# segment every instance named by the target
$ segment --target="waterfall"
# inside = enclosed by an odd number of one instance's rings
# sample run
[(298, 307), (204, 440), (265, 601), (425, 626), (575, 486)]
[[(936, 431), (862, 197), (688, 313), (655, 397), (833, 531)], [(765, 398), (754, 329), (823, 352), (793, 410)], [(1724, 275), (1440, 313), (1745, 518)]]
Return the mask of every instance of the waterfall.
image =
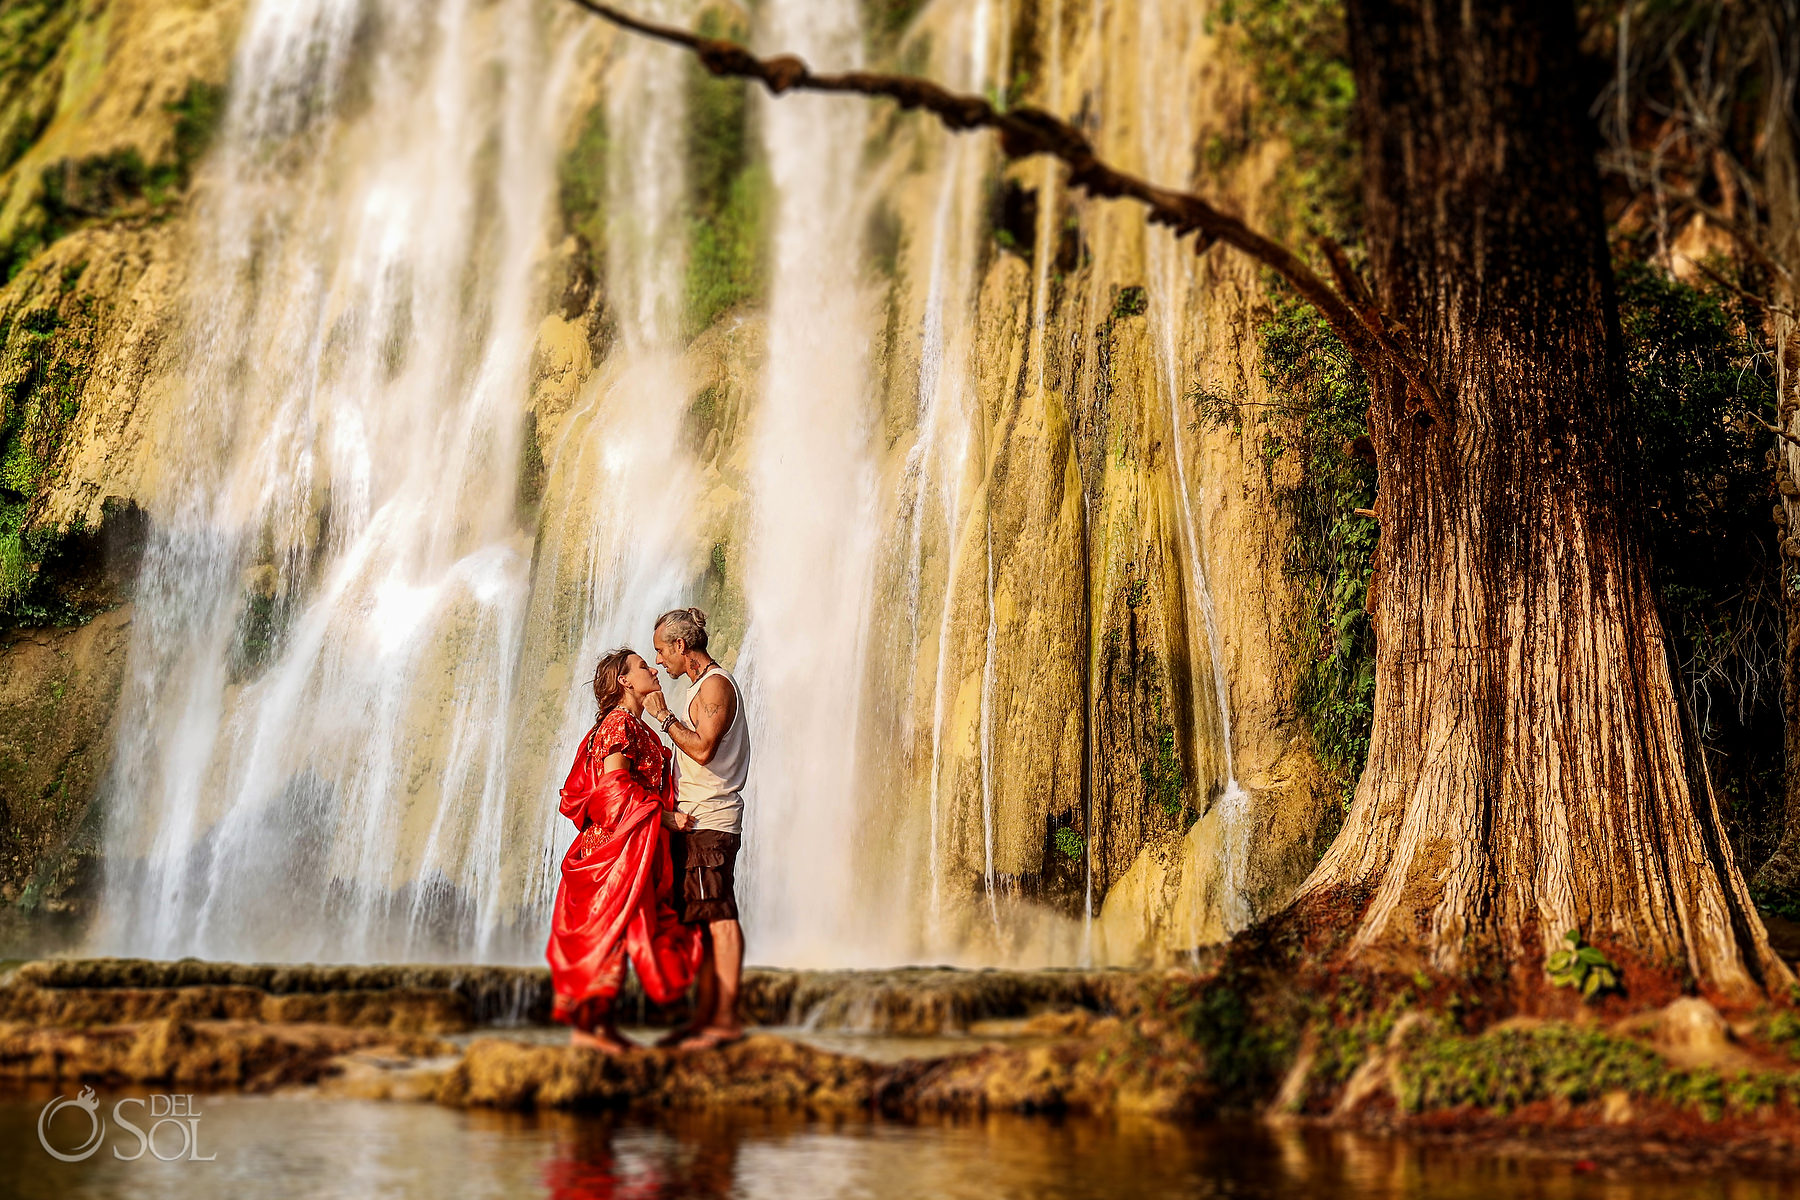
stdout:
[(192, 269), (185, 399), (172, 460), (151, 503), (156, 529), (139, 584), (130, 665), (111, 780), (101, 947), (134, 953), (329, 959), (497, 954), (519, 907), (502, 852), (508, 841), (507, 758), (532, 549), (515, 515), (523, 399), (539, 303), (532, 275), (553, 190), (557, 95), (569, 55), (547, 53), (531, 6), (264, 0), (248, 14), (221, 139), (201, 201), (207, 238)]
[[(1074, 960), (1095, 945), (1093, 655), (1083, 664), (1081, 809), (1087, 848), (1057, 912), (1037, 903), (1011, 814), (1036, 801), (1004, 773), (1068, 722), (1019, 698), (1030, 605), (1064, 603), (1068, 575), (1019, 569), (1018, 547), (1067, 548), (1068, 509), (1020, 513), (1006, 490), (1046, 458), (1000, 452), (1074, 423), (1081, 381), (1057, 377), (1069, 324), (1086, 339), (1112, 302), (1064, 262), (1059, 166), (1032, 163), (1009, 178), (1036, 184), (1037, 227), (1003, 248), (994, 228), (1001, 164), (993, 144), (847, 97), (754, 95), (751, 152), (769, 172), (766, 285), (697, 337), (688, 326), (692, 61), (677, 49), (610, 32), (576, 12), (511, 0), (253, 0), (237, 52), (225, 124), (201, 175), (173, 451), (150, 502), (154, 532), (136, 592), (130, 664), (108, 789), (103, 919), (95, 950), (242, 959), (537, 961), (570, 828), (555, 793), (594, 712), (588, 674), (614, 645), (649, 651), (654, 616), (717, 587), (729, 616), (719, 650), (741, 680), (754, 745), (738, 893), (753, 960), (791, 965)], [(1195, 746), (1217, 746), (1226, 777), (1207, 819), (1224, 830), (1217, 875), (1226, 927), (1245, 924), (1249, 798), (1237, 782), (1222, 632), (1202, 548), (1210, 480), (1195, 480), (1182, 413), (1185, 331), (1198, 289), (1188, 249), (1158, 230), (1107, 265), (1113, 276), (1147, 270), (1157, 413), (1166, 401), (1175, 520)], [(949, 86), (1101, 121), (1083, 74), (1119, 69), (1092, 45), (1112, 13), (935, 0), (891, 39)], [(1180, 46), (1199, 26), (1178, 0), (1141, 0), (1141, 94), (1117, 120), (1157, 179), (1186, 180), (1197, 126)], [(577, 110), (603, 114), (603, 303), (572, 317), (555, 294), (573, 236), (556, 222), (565, 141)], [(872, 41), (857, 0), (769, 0), (753, 13), (755, 44), (832, 71), (860, 67)], [(691, 433), (701, 383), (725, 379), (738, 406), (702, 452)], [(887, 268), (867, 248), (882, 205), (905, 233)], [(699, 0), (642, 0), (643, 15), (692, 26)], [(1091, 554), (1107, 500), (1083, 484), (1080, 536)], [(1091, 635), (1097, 597), (1077, 595)]]
[[(1230, 693), (1215, 603), (1199, 541), (1195, 511), (1206, 503), (1205, 489), (1191, 489), (1187, 473), (1188, 451), (1180, 405), (1185, 394), (1180, 330), (1194, 286), (1191, 248), (1163, 229), (1153, 229), (1148, 244), (1150, 306), (1161, 389), (1166, 400), (1176, 486), (1175, 499), (1190, 596), (1184, 604), (1190, 645), (1204, 645), (1210, 672), (1201, 672), (1196, 654), (1189, 653), (1191, 691), (1196, 698), (1194, 736), (1197, 742), (1215, 738), (1222, 752), (1225, 780), (1212, 809), (1221, 825), (1223, 856), (1218, 904), (1227, 931), (1236, 932), (1252, 919), (1245, 893), (1249, 844), (1249, 798), (1237, 779), (1232, 732)], [(1182, 52), (1198, 35), (1196, 11), (1177, 0), (1145, 0), (1141, 12), (1141, 45), (1150, 48), (1140, 74), (1143, 111), (1155, 117), (1144, 121), (1142, 152), (1154, 178), (1185, 187), (1191, 182), (1196, 101)], [(1212, 696), (1211, 714), (1197, 701), (1200, 696)], [(1194, 864), (1202, 875), (1211, 864)]]
[[(693, 603), (693, 585), (706, 569), (707, 548), (691, 513), (700, 496), (698, 472), (683, 438), (682, 422), (692, 388), (680, 351), (686, 257), (684, 142), (688, 61), (679, 49), (626, 38), (617, 45), (606, 94), (607, 146), (606, 196), (607, 290), (617, 315), (616, 343), (546, 456), (548, 477), (523, 679), (575, 676), (572, 691), (544, 691), (542, 729), (556, 731), (515, 769), (516, 791), (525, 796), (552, 797), (563, 780), (569, 758), (596, 716), (589, 673), (603, 654), (630, 645), (654, 665), (651, 631), (658, 614)], [(541, 804), (536, 856), (525, 891), (526, 912), (547, 913), (558, 881), (557, 864), (575, 832), (553, 804)], [(693, 5), (675, 0), (641, 10), (664, 20), (684, 20)], [(671, 693), (670, 706), (681, 709), (681, 696)]]
[[(858, 279), (857, 259), (866, 208), (857, 176), (867, 110), (826, 97), (801, 95), (763, 104), (761, 115), (776, 204), (766, 366), (750, 457), (753, 504), (745, 581), (748, 616), (745, 680), (756, 756), (745, 838), (747, 923), (761, 939), (759, 952), (797, 963), (841, 961), (858, 945), (848, 935), (860, 794), (870, 786), (856, 771), (875, 538), (876, 484), (870, 418), (869, 305)], [(770, 0), (759, 40), (826, 69), (854, 68), (861, 63), (862, 37), (855, 0)]]

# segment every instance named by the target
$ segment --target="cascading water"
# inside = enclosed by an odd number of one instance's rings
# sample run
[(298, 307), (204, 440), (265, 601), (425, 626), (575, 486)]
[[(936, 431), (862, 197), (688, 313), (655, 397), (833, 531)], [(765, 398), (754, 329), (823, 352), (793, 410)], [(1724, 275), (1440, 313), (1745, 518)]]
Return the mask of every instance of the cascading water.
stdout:
[[(741, 439), (703, 467), (684, 428), (704, 351), (685, 343), (687, 62), (678, 51), (625, 37), (607, 45), (605, 84), (607, 344), (598, 363), (579, 351), (568, 403), (536, 408), (538, 360), (561, 333), (546, 281), (564, 112), (595, 35), (571, 13), (551, 55), (542, 13), (508, 1), (423, 7), (414, 0), (259, 0), (247, 19), (226, 126), (205, 178), (209, 241), (195, 262), (180, 460), (152, 507), (157, 532), (138, 589), (133, 659), (114, 768), (101, 949), (229, 957), (537, 959), (567, 827), (553, 797), (593, 709), (586, 672), (614, 644), (646, 650), (655, 614), (697, 600), (714, 536), (730, 541), (744, 645), (721, 647), (745, 686), (755, 748), (739, 886), (754, 958), (798, 965), (1076, 957), (1076, 941), (1023, 938), (1017, 876), (996, 869), (1007, 756), (1022, 753), (1018, 696), (1002, 701), (1021, 620), (1000, 444), (1015, 434), (991, 390), (1030, 387), (1067, 421), (1076, 381), (1058, 378), (1064, 228), (1055, 167), (1043, 164), (1031, 270), (1020, 269), (1018, 366), (1001, 379), (977, 301), (994, 275), (992, 144), (927, 127), (902, 155), (870, 167), (870, 107), (838, 97), (790, 96), (754, 109), (773, 188), (766, 300), (730, 317), (760, 349)], [(1147, 248), (1158, 389), (1167, 402), (1190, 647), (1197, 741), (1222, 743), (1224, 861), (1224, 923), (1241, 927), (1248, 799), (1236, 781), (1220, 631), (1200, 549), (1181, 420), (1181, 325), (1195, 289), (1185, 248), (1154, 234)], [(1164, 85), (1171, 40), (1193, 32), (1176, 0), (1143, 0), (1144, 95), (1122, 122), (1159, 179), (1186, 177), (1194, 96)], [(918, 17), (945, 83), (1002, 97), (1022, 84), (1008, 4), (939, 2)], [(757, 13), (756, 42), (828, 69), (858, 66), (865, 48), (855, 0), (772, 0)], [(886, 185), (917, 171), (918, 291), (892, 285), (887, 348), (865, 237)], [(1055, 4), (1038, 36), (1053, 110), (1082, 103), (1079, 44)], [(1083, 758), (1083, 926), (1095, 923), (1088, 747)], [(885, 386), (907, 337), (918, 339), (910, 387)], [(698, 5), (669, 0), (638, 11), (691, 25)], [(542, 452), (541, 498), (522, 496), (531, 453)], [(1084, 297), (1071, 318), (1090, 325), (1109, 301)], [(526, 411), (537, 411), (536, 445), (520, 442)]]
[[(1194, 284), (1191, 248), (1163, 229), (1150, 232), (1147, 248), (1148, 282), (1158, 372), (1167, 408), (1176, 486), (1176, 506), (1191, 598), (1185, 605), (1190, 645), (1204, 643), (1210, 673), (1202, 672), (1196, 654), (1189, 653), (1192, 695), (1213, 697), (1213, 712), (1195, 703), (1195, 740), (1217, 739), (1224, 765), (1223, 789), (1212, 808), (1221, 827), (1223, 849), (1218, 906), (1228, 933), (1247, 927), (1252, 916), (1246, 897), (1249, 843), (1249, 797), (1237, 780), (1232, 733), (1230, 695), (1216, 610), (1196, 526), (1195, 510), (1205, 503), (1205, 489), (1190, 490), (1187, 471), (1188, 453), (1180, 402), (1185, 393), (1180, 328)], [(1199, 34), (1197, 11), (1177, 0), (1145, 0), (1141, 10), (1141, 41), (1148, 60), (1139, 68), (1143, 111), (1156, 117), (1143, 122), (1142, 152), (1154, 178), (1185, 185), (1191, 175), (1196, 101), (1182, 52)], [(1210, 864), (1193, 864), (1203, 874)]]
[(136, 953), (331, 959), (512, 952), (502, 932), (519, 908), (506, 868), (507, 757), (531, 547), (515, 515), (521, 410), (539, 298), (532, 278), (554, 182), (556, 98), (567, 57), (548, 58), (528, 5), (267, 3), (254, 7), (236, 60), (234, 89), (205, 199), (208, 236), (190, 291), (189, 399), (166, 486), (152, 504), (157, 531), (140, 581), (131, 666), (112, 778), (103, 946)]
[[(691, 603), (694, 582), (704, 570), (705, 545), (690, 514), (699, 497), (699, 480), (681, 428), (691, 384), (678, 352), (686, 257), (684, 128), (686, 59), (673, 48), (633, 39), (620, 43), (607, 82), (607, 289), (617, 311), (617, 343), (551, 447), (539, 555), (534, 572), (532, 609), (523, 679), (576, 677), (572, 692), (546, 688), (540, 700), (554, 711), (539, 726), (556, 734), (519, 764), (517, 791), (524, 795), (554, 796), (570, 753), (594, 720), (594, 701), (584, 673), (609, 649), (630, 645), (650, 659), (653, 622), (664, 611)], [(526, 887), (527, 911), (547, 912), (557, 884), (556, 865), (575, 831), (553, 806), (544, 805), (540, 848)], [(681, 21), (691, 6), (677, 2), (644, 8), (657, 19)], [(670, 687), (670, 706), (680, 708), (682, 688)]]
[[(869, 945), (852, 936), (852, 869), (860, 790), (856, 769), (877, 501), (870, 415), (869, 313), (855, 266), (865, 205), (857, 172), (867, 110), (824, 97), (798, 96), (762, 106), (761, 118), (775, 192), (776, 218), (768, 325), (768, 359), (750, 459), (753, 511), (744, 588), (749, 621), (743, 668), (757, 757), (746, 831), (748, 920), (764, 936), (761, 952), (790, 962), (841, 961)], [(855, 0), (773, 0), (763, 12), (762, 42), (831, 69), (853, 68), (861, 61), (862, 39)]]

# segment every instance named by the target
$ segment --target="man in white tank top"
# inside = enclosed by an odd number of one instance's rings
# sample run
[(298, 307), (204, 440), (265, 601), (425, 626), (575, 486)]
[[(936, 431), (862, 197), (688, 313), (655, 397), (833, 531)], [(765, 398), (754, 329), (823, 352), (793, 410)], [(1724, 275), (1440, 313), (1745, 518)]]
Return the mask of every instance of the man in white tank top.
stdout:
[(735, 859), (741, 845), (743, 796), (750, 756), (747, 722), (735, 680), (707, 653), (706, 615), (695, 607), (667, 612), (657, 622), (653, 638), (658, 664), (672, 676), (686, 676), (693, 685), (684, 717), (671, 712), (660, 692), (646, 697), (645, 714), (660, 726), (674, 745), (677, 770), (677, 811), (690, 819), (669, 841), (678, 877), (678, 903), (684, 923), (703, 926), (706, 948), (693, 1020), (665, 1042), (702, 1048), (726, 1044), (744, 1035), (737, 1008), (743, 960), (743, 939), (734, 892)]

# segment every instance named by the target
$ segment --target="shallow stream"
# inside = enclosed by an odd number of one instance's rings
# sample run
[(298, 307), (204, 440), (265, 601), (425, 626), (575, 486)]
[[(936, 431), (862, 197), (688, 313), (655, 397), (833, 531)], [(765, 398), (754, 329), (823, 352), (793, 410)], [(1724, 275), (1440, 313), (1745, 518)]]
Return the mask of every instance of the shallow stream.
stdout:
[[(97, 1096), (104, 1135), (90, 1158), (73, 1164), (53, 1160), (38, 1143), (38, 1117), (58, 1090), (0, 1093), (0, 1196), (25, 1200), (92, 1198), (429, 1197), (762, 1198), (1016, 1197), (1049, 1200), (1150, 1196), (1355, 1198), (1602, 1197), (1613, 1200), (1752, 1200), (1800, 1194), (1800, 1182), (1763, 1178), (1613, 1172), (1578, 1164), (1481, 1156), (1450, 1148), (1315, 1131), (1280, 1131), (1249, 1124), (1180, 1125), (1153, 1121), (1054, 1120), (1018, 1117), (915, 1123), (860, 1119), (810, 1120), (743, 1113), (672, 1116), (656, 1120), (559, 1113), (520, 1114), (296, 1095), (196, 1097), (190, 1116), (155, 1132), (157, 1159), (110, 1119), (116, 1102), (144, 1091), (102, 1089)], [(63, 1109), (50, 1124), (51, 1141), (64, 1150), (82, 1144), (90, 1123), (78, 1110)], [(126, 1106), (125, 1116), (147, 1130), (147, 1110)]]

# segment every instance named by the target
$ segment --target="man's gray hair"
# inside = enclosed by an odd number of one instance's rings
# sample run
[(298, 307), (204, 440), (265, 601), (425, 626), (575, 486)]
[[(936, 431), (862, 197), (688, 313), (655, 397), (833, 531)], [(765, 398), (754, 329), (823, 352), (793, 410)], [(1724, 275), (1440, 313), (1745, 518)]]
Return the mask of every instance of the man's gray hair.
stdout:
[(665, 641), (680, 640), (687, 651), (706, 651), (708, 642), (706, 627), (707, 613), (697, 608), (692, 607), (667, 611), (656, 622), (652, 633), (661, 633)]

